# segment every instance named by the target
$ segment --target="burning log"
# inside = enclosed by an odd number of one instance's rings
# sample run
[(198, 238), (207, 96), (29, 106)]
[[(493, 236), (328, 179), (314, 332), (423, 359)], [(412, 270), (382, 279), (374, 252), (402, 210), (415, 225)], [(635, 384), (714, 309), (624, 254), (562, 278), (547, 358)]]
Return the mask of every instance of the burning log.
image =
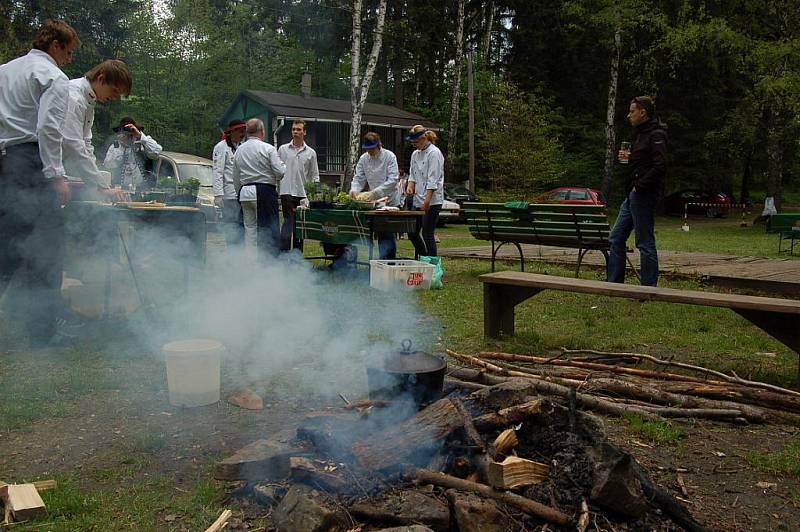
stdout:
[(289, 457), (289, 463), (292, 479), (306, 484), (312, 487), (318, 487), (331, 492), (339, 492), (348, 491), (353, 485), (338, 472), (338, 466), (326, 462), (303, 457)]
[(512, 489), (539, 483), (547, 479), (551, 468), (547, 465), (523, 458), (515, 457), (508, 457), (502, 462), (493, 462), (489, 464), (488, 471), (488, 481), (491, 486), (498, 489)]
[(466, 493), (451, 489), (448, 489), (445, 494), (452, 507), (452, 512), (459, 532), (497, 532), (522, 529), (521, 525), (513, 521), (505, 508), (501, 509), (496, 501), (486, 498), (474, 493)]
[(435, 530), (450, 530), (450, 512), (447, 504), (431, 494), (426, 494), (414, 489), (399, 489), (354, 504), (349, 508), (349, 512), (357, 517), (380, 523), (409, 526), (421, 522)]
[(550, 523), (562, 526), (569, 526), (573, 524), (571, 518), (559, 510), (542, 504), (538, 502), (516, 494), (495, 490), (489, 486), (460, 479), (441, 473), (415, 468), (411, 468), (406, 471), (406, 477), (424, 484), (430, 484), (453, 489), (476, 493), (508, 504), (526, 513), (543, 519)]
[(421, 410), (416, 416), (357, 441), (352, 447), (352, 451), (360, 465), (370, 470), (382, 470), (408, 463), (425, 463), (430, 458), (431, 452), (442, 445), (444, 437), (463, 426), (463, 417), (453, 402), (448, 399), (442, 399)]

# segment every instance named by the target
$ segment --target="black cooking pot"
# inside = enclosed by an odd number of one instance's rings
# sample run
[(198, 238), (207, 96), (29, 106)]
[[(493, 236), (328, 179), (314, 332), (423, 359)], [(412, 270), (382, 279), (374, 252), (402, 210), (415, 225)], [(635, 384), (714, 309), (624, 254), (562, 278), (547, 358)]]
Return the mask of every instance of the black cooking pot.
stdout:
[(367, 364), (367, 376), (370, 399), (382, 399), (391, 400), (407, 398), (412, 399), (419, 405), (426, 404), (439, 398), (442, 391), (446, 366), (446, 362), (440, 358), (424, 352), (411, 350), (412, 342), (406, 339), (402, 343), (402, 350), (383, 354), (373, 357)]

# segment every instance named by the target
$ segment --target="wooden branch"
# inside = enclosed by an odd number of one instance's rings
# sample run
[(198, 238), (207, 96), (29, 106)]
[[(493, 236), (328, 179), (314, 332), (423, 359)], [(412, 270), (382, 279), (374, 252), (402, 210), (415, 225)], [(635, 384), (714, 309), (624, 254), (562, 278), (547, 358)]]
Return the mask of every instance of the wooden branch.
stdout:
[(479, 383), (462, 380), (448, 375), (445, 378), (445, 385), (449, 384), (466, 390), (472, 391), (476, 391), (488, 387), (488, 385)]
[(521, 355), (508, 353), (492, 352), (480, 352), (477, 356), (482, 359), (501, 360), (515, 362), (522, 362), (588, 369), (596, 371), (605, 371), (617, 373), (664, 380), (691, 382), (705, 382), (701, 379), (684, 375), (612, 365), (594, 362), (585, 362), (544, 358), (530, 355)]
[(487, 477), (490, 485), (495, 488), (500, 489), (511, 489), (540, 483), (547, 479), (549, 475), (550, 469), (549, 465), (518, 457), (508, 457), (502, 462), (493, 462), (489, 464)]
[(213, 524), (207, 528), (205, 532), (217, 532), (221, 530), (226, 526), (228, 521), (232, 515), (232, 511), (225, 509)]
[[(636, 413), (646, 417), (652, 417), (660, 415), (667, 417), (680, 417), (684, 418), (701, 417), (712, 419), (726, 419), (743, 417), (740, 410), (706, 410), (654, 407), (636, 406), (621, 404), (582, 393), (576, 393), (577, 403), (586, 408), (610, 415), (622, 416), (626, 413)], [(571, 387), (546, 381), (523, 373), (515, 376), (526, 378), (533, 382), (538, 392), (563, 397), (569, 397)], [(471, 363), (502, 375), (517, 373), (468, 355), (456, 353), (448, 350), (448, 354), (466, 362)], [(481, 418), (477, 418), (474, 423), (481, 431), (481, 426), (479, 422)], [(583, 383), (577, 382), (569, 383), (575, 387)]]
[(512, 493), (497, 491), (488, 486), (464, 480), (440, 473), (422, 469), (411, 468), (406, 471), (407, 477), (425, 484), (431, 484), (443, 487), (472, 492), (501, 501), (531, 515), (536, 516), (551, 523), (565, 527), (573, 524), (571, 518), (562, 512), (554, 508), (546, 506), (533, 500)]
[(493, 448), (496, 454), (504, 455), (508, 455), (511, 450), (517, 446), (519, 442), (514, 429), (513, 428), (509, 428), (500, 433), (494, 441), (491, 447)]
[(591, 350), (572, 350), (561, 347), (561, 351), (567, 354), (578, 354), (582, 353), (633, 359), (640, 360), (647, 360), (659, 365), (676, 367), (693, 371), (706, 375), (712, 375), (721, 380), (746, 386), (755, 387), (760, 388), (778, 393), (800, 397), (800, 392), (766, 383), (744, 379), (736, 375), (730, 376), (721, 372), (700, 366), (669, 360), (661, 359), (651, 355), (638, 353), (626, 353), (606, 352)]
[(588, 503), (584, 497), (581, 501), (580, 511), (578, 521), (576, 527), (577, 532), (585, 532), (588, 526), (589, 522), (589, 510)]

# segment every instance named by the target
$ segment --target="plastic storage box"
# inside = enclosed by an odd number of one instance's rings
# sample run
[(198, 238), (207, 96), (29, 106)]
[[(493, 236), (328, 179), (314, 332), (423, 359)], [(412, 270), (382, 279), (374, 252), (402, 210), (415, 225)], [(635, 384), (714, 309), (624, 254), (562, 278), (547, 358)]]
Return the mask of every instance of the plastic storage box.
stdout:
[(435, 267), (430, 264), (414, 260), (370, 260), (370, 287), (382, 290), (403, 290), (430, 289)]

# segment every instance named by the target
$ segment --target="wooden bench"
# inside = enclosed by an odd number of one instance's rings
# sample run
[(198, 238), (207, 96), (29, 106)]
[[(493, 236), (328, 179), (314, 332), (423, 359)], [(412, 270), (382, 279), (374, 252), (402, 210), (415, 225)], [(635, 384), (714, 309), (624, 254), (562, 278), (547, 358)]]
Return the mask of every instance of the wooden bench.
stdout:
[[(706, 292), (614, 283), (509, 271), (481, 275), (479, 279), (484, 286), (484, 336), (489, 337), (498, 337), (503, 334), (514, 335), (515, 306), (545, 289), (547, 289), (633, 299), (729, 308), (749, 321), (800, 355), (800, 301), (795, 300), (722, 293)], [(798, 384), (800, 384), (800, 368), (798, 374)]]
[(605, 207), (589, 205), (543, 204), (529, 204), (527, 208), (511, 209), (500, 203), (464, 203), (463, 211), (473, 237), (492, 242), (492, 271), (495, 272), (495, 264), (498, 251), (504, 244), (514, 244), (518, 250), (520, 258), (520, 270), (524, 272), (524, 255), (520, 244), (544, 245), (578, 249), (577, 276), (584, 256), (590, 250), (600, 250), (607, 262), (609, 249), (608, 237), (610, 230)]
[[(778, 246), (778, 251), (793, 254), (794, 241), (800, 238), (800, 213), (783, 213), (769, 216), (766, 227), (767, 233), (777, 233), (779, 237)], [(783, 249), (783, 240), (790, 240), (789, 248)]]

